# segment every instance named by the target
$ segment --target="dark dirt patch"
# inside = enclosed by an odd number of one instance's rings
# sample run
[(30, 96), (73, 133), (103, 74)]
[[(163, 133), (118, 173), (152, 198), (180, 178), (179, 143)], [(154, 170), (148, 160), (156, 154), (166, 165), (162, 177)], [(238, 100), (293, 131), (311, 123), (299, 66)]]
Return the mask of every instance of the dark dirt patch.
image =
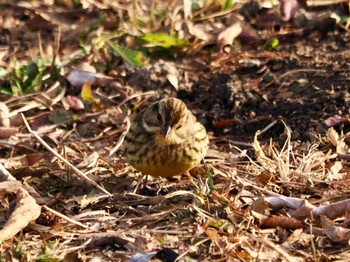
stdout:
[[(318, 134), (323, 134), (324, 126), (323, 121), (329, 117), (337, 115), (348, 116), (350, 97), (349, 93), (350, 75), (349, 71), (350, 65), (350, 33), (340, 30), (326, 34), (317, 43), (303, 38), (290, 39), (292, 43), (281, 43), (276, 53), (269, 58), (258, 58), (266, 51), (254, 51), (238, 62), (232, 62), (238, 58), (234, 53), (227, 57), (221, 68), (216, 67), (215, 72), (209, 71), (205, 60), (195, 59), (201, 66), (195, 67), (194, 62), (189, 62), (195, 73), (188, 72), (178, 67), (181, 84), (177, 93), (165, 79), (163, 71), (163, 79), (158, 76), (162, 75), (161, 70), (154, 69), (138, 71), (129, 77), (128, 84), (143, 90), (158, 90), (161, 96), (172, 94), (188, 102), (199, 118), (215, 136), (228, 135), (238, 140), (251, 141), (255, 132), (262, 129), (275, 120), (282, 120), (293, 130), (293, 140), (302, 142), (314, 140)], [(277, 138), (284, 129), (281, 123), (272, 127), (263, 137), (267, 138)], [(233, 123), (224, 127), (216, 128), (215, 123), (228, 119), (234, 119)], [(264, 77), (273, 82), (269, 86)], [(191, 79), (185, 79), (184, 75), (190, 75)]]

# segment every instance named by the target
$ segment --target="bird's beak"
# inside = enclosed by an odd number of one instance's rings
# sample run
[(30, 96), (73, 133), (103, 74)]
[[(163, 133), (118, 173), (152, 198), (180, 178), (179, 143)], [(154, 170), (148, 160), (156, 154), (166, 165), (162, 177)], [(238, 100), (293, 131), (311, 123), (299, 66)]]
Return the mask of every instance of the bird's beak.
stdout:
[(171, 126), (169, 125), (165, 125), (167, 126), (164, 126), (162, 130), (162, 133), (166, 139), (167, 135), (168, 136), (171, 130)]

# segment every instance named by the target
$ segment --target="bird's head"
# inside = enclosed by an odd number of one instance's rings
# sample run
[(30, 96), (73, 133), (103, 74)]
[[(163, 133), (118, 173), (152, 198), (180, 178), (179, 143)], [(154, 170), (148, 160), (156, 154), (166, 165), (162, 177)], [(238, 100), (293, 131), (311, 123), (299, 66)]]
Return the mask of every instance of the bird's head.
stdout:
[(163, 135), (166, 139), (172, 132), (176, 132), (180, 131), (187, 118), (188, 110), (184, 102), (176, 98), (165, 98), (155, 103), (146, 110), (143, 117), (143, 126), (146, 131), (152, 133), (157, 133)]

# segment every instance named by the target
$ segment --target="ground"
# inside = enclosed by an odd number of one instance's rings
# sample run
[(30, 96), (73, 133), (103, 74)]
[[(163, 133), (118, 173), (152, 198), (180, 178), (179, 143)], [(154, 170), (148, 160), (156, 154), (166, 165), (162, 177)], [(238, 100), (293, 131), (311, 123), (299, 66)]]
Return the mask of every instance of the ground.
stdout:
[[(76, 3), (68, 1), (49, 3), (15, 1), (0, 5), (2, 14), (0, 101), (8, 108), (8, 117), (1, 115), (0, 163), (19, 184), (1, 176), (1, 228), (8, 221), (15, 204), (21, 207), (19, 187), (29, 192), (24, 199), (31, 199), (33, 221), (0, 243), (0, 260), (39, 261), (89, 261), (93, 258), (103, 261), (136, 261), (137, 254), (146, 262), (154, 256), (161, 261), (264, 261), (344, 261), (348, 259), (350, 233), (347, 212), (349, 178), (347, 141), (349, 107), (350, 55), (349, 7), (346, 3), (321, 5), (299, 2), (297, 14), (288, 9), (286, 3), (295, 5), (296, 1), (282, 1), (266, 8), (263, 1), (241, 1), (224, 10), (220, 0), (210, 5), (199, 6), (181, 27), (177, 26), (178, 11), (187, 9), (174, 0), (165, 13), (162, 3), (153, 2), (152, 9), (142, 1), (128, 2), (116, 1), (116, 6), (98, 1)], [(205, 162), (191, 171), (191, 180), (185, 175), (169, 179), (149, 178), (146, 186), (140, 184), (140, 174), (126, 162), (122, 142), (130, 120), (140, 110), (151, 102), (167, 96), (174, 96), (183, 100), (206, 128), (210, 139), (210, 147)], [(146, 44), (138, 39), (147, 32), (171, 32), (175, 31), (190, 43), (184, 46), (177, 44), (168, 48), (154, 39)], [(237, 27), (243, 31), (227, 45), (222, 45), (220, 38), (213, 28), (219, 23), (229, 28), (229, 21), (236, 21), (236, 15), (240, 19)], [(201, 26), (202, 38), (192, 30), (189, 21)], [(282, 20), (279, 9), (285, 9), (294, 19)], [(333, 22), (332, 14), (339, 15), (343, 22)], [(21, 111), (33, 130), (24, 124)], [(56, 152), (75, 167), (70, 166), (52, 151)], [(270, 46), (277, 39), (278, 45)]]

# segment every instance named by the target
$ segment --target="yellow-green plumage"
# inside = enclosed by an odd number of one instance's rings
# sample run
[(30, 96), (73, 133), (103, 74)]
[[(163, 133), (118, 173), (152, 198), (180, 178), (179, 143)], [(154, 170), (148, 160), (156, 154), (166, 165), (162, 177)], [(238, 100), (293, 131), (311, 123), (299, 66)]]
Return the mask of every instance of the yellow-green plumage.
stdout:
[(195, 167), (204, 157), (208, 148), (208, 139), (205, 129), (196, 119), (181, 100), (174, 98), (165, 98), (151, 105), (136, 116), (125, 139), (126, 156), (129, 163), (140, 172), (156, 177), (158, 176), (167, 177), (179, 175)]

